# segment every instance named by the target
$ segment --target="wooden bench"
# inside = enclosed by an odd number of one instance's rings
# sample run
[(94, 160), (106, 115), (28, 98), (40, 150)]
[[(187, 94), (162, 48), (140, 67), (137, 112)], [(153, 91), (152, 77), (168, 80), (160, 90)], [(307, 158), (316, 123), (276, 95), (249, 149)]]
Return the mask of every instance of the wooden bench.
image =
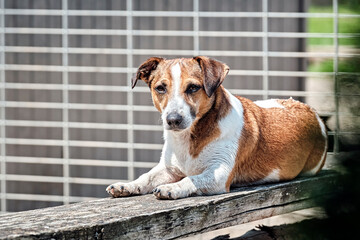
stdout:
[(331, 193), (331, 186), (336, 186), (336, 172), (324, 169), (318, 176), (307, 178), (298, 178), (292, 181), (280, 183), (232, 189), (230, 193), (212, 196), (194, 197), (177, 200), (156, 200), (153, 195), (149, 195), (115, 199), (109, 198), (43, 209), (0, 215), (0, 239), (131, 239), (169, 239), (183, 237), (248, 222), (301, 209), (317, 206), (314, 199)]

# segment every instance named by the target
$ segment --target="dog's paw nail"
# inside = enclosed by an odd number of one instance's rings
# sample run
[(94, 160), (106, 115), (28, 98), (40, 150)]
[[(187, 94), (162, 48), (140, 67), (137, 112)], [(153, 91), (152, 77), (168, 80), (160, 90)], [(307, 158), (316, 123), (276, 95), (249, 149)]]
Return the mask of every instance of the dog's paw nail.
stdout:
[(171, 192), (168, 192), (168, 197), (171, 198)]
[(124, 186), (121, 186), (120, 189), (122, 192), (124, 190)]
[(109, 194), (111, 194), (113, 189), (115, 188), (113, 187), (115, 186), (111, 185), (106, 188), (106, 192)]

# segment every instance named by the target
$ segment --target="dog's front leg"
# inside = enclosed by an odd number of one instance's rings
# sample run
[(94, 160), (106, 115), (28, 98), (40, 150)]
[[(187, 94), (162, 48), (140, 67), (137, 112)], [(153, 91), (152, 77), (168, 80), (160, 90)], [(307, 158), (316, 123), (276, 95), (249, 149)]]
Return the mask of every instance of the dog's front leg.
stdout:
[(190, 176), (183, 178), (181, 181), (169, 184), (161, 185), (154, 189), (154, 195), (159, 199), (175, 199), (182, 198), (194, 195), (206, 195), (219, 194), (227, 192), (226, 186), (226, 182), (230, 172), (229, 168), (223, 165), (219, 165), (218, 167), (213, 167), (204, 171), (204, 172), (198, 175)]
[(131, 182), (127, 183), (118, 182), (110, 185), (105, 190), (113, 197), (123, 197), (133, 195), (139, 195), (151, 193), (154, 189), (156, 187), (162, 184), (172, 183), (180, 180), (182, 178), (176, 174), (177, 173), (168, 168), (161, 162), (148, 172), (142, 175), (137, 179)]

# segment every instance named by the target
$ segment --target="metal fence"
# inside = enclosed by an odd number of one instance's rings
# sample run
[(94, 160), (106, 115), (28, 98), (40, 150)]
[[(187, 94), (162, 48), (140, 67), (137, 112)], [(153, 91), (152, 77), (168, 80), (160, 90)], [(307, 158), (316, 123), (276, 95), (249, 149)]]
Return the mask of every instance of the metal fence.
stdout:
[[(16, 211), (81, 201), (105, 196), (105, 186), (117, 180), (130, 181), (147, 171), (159, 161), (162, 144), (162, 129), (159, 115), (152, 105), (148, 87), (142, 84), (131, 91), (130, 80), (138, 65), (149, 56), (182, 57), (205, 55), (214, 57), (227, 63), (231, 69), (224, 85), (232, 92), (255, 100), (278, 97), (293, 97), (310, 103), (319, 108), (321, 115), (335, 119), (334, 129), (328, 134), (334, 137), (334, 146), (330, 151), (339, 151), (338, 137), (340, 133), (339, 104), (340, 93), (335, 94), (332, 87), (338, 85), (338, 76), (345, 73), (338, 73), (338, 58), (350, 58), (359, 54), (339, 50), (338, 38), (359, 37), (354, 33), (340, 34), (337, 26), (340, 18), (359, 18), (359, 15), (338, 12), (338, 1), (332, 1), (333, 13), (307, 13), (310, 2), (306, 1), (266, 0), (180, 0), (109, 0), (105, 1), (85, 0), (80, 1), (54, 0), (0, 0), (1, 7), (0, 18), (0, 67), (1, 79), (0, 88), (1, 116), (0, 129), (1, 212)], [(322, 18), (333, 20), (334, 31), (329, 33), (309, 33), (306, 28), (307, 18)], [(313, 58), (333, 58), (334, 72), (308, 72), (308, 61)], [(306, 42), (308, 38), (330, 38), (334, 40), (333, 48), (321, 51), (309, 51)], [(313, 90), (308, 82), (318, 82), (325, 78), (330, 80), (331, 89)], [(330, 108), (322, 108), (324, 101), (332, 103)]]

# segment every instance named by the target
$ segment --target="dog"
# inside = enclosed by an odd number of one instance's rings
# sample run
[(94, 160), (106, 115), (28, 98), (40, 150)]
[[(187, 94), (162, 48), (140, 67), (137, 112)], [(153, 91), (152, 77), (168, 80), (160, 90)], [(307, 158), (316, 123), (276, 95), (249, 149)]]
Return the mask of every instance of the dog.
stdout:
[(106, 191), (113, 197), (120, 197), (153, 193), (157, 199), (177, 199), (197, 195), (211, 195), (229, 192), (231, 186), (239, 186), (291, 180), (300, 174), (309, 176), (317, 174), (325, 163), (327, 148), (327, 134), (325, 126), (317, 113), (309, 106), (291, 98), (286, 100), (274, 99), (257, 101), (253, 102), (246, 98), (233, 95), (221, 85), (229, 71), (229, 66), (219, 61), (203, 56), (198, 56), (193, 58), (169, 59), (153, 57), (141, 64), (132, 80), (132, 88), (134, 88), (138, 80), (142, 80), (149, 86), (154, 105), (161, 114), (164, 130), (164, 145), (159, 163), (152, 169), (134, 181), (127, 183), (118, 182), (107, 187)]

